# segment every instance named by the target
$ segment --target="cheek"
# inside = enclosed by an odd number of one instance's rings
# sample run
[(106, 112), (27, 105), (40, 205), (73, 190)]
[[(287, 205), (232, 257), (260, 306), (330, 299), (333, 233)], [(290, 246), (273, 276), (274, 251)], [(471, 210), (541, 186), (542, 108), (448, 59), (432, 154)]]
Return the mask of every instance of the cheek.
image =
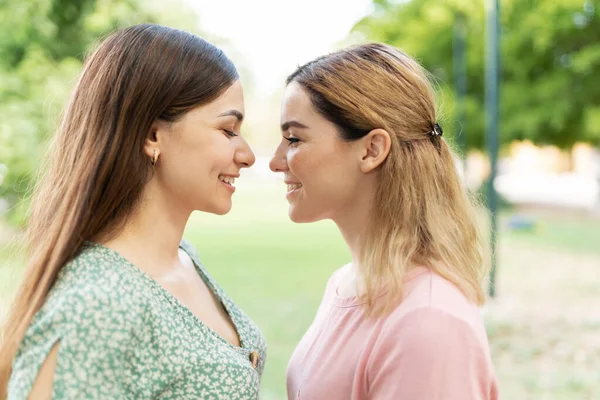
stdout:
[[(232, 142), (223, 136), (222, 140), (215, 141), (211, 147), (206, 149), (203, 153), (203, 157), (207, 160), (211, 160), (213, 167), (219, 169), (223, 169), (227, 166), (233, 162), (235, 152), (235, 148)], [(227, 172), (223, 170), (222, 172)]]
[(234, 147), (229, 138), (216, 136), (213, 140), (195, 144), (189, 148), (186, 153), (187, 157), (187, 164), (196, 171), (205, 175), (215, 172), (219, 173), (226, 172), (226, 168), (232, 163), (234, 156)]
[(353, 165), (346, 155), (338, 152), (329, 152), (317, 150), (299, 149), (288, 156), (288, 165), (292, 174), (302, 182), (311, 197), (316, 196), (320, 197), (333, 198), (346, 197), (355, 185), (356, 177), (354, 173)]
[(320, 147), (308, 145), (304, 145), (304, 147), (293, 148), (289, 150), (287, 156), (288, 166), (292, 174), (301, 181), (307, 180), (311, 180), (327, 172), (330, 156)]
[(303, 175), (305, 175), (307, 169), (310, 170), (311, 168), (310, 156), (310, 152), (304, 152), (293, 149), (288, 151), (287, 156), (287, 161), (288, 167), (293, 175), (302, 180)]
[(180, 143), (178, 147), (172, 149), (168, 155), (169, 158), (168, 167), (165, 161), (165, 173), (167, 180), (184, 187), (194, 187), (189, 183), (213, 179), (218, 173), (228, 172), (227, 167), (231, 164), (234, 154), (234, 149), (230, 141), (226, 137), (220, 138), (218, 136), (209, 141), (190, 141), (186, 143)]

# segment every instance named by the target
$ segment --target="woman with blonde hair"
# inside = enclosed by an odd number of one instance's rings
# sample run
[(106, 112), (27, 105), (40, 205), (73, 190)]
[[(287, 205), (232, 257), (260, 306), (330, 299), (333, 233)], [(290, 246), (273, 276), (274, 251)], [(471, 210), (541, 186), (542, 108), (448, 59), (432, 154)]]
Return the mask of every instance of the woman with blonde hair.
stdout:
[(433, 91), (425, 71), (416, 61), (393, 47), (381, 44), (366, 44), (345, 49), (317, 59), (299, 68), (288, 78), (283, 100), (281, 116), (282, 140), (270, 163), (271, 170), (284, 173), (288, 190), (289, 214), (294, 223), (331, 219), (337, 224), (351, 252), (352, 262), (336, 271), (330, 279), (315, 319), (294, 352), (288, 366), (287, 385), (289, 399), (464, 400), (497, 398), (497, 387), (484, 326), (478, 308), (486, 300), (482, 286), (486, 274), (484, 250), (473, 207), (459, 178), (453, 156), (437, 120)]
[(225, 215), (230, 209), (235, 180), (240, 170), (254, 164), (254, 154), (239, 133), (244, 113), (243, 93), (236, 68), (220, 49), (193, 34), (157, 25), (145, 24), (122, 29), (107, 37), (87, 60), (54, 139), (48, 165), (33, 197), (28, 228), (28, 257), (24, 278), (3, 330), (0, 358), (0, 398), (137, 399), (257, 399), (265, 358), (266, 344), (260, 331), (215, 282), (200, 261), (194, 248), (181, 237), (193, 210)]

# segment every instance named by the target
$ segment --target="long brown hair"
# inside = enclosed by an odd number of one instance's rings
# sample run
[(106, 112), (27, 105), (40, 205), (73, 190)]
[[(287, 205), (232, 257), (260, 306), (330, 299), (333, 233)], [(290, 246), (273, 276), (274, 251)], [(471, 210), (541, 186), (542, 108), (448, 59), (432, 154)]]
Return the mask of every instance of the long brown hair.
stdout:
[(26, 234), (27, 262), (23, 280), (2, 329), (0, 360), (0, 398), (5, 397), (13, 359), (32, 318), (42, 305), (61, 268), (79, 253), (85, 241), (118, 232), (136, 206), (152, 170), (149, 159), (143, 154), (143, 145), (155, 120), (176, 121), (193, 108), (214, 100), (238, 79), (236, 68), (221, 50), (203, 39), (183, 31), (151, 24), (142, 24), (117, 31), (104, 40), (87, 60), (53, 141), (43, 174), (33, 194)]
[[(319, 58), (299, 68), (287, 78), (287, 83), (297, 82), (306, 90), (315, 109), (324, 117), (337, 126), (342, 139), (348, 141), (358, 140), (375, 128), (383, 128), (390, 134), (392, 143), (389, 155), (379, 169), (379, 180), (369, 226), (365, 231), (359, 271), (367, 313), (380, 316), (391, 310), (401, 297), (403, 277), (408, 269), (415, 265), (424, 265), (454, 283), (474, 303), (481, 305), (486, 300), (482, 286), (487, 273), (485, 250), (476, 219), (477, 202), (469, 198), (460, 180), (452, 151), (446, 142), (438, 133), (434, 93), (426, 71), (413, 59), (396, 48), (382, 44), (365, 44), (338, 51)], [(379, 297), (383, 288), (389, 289), (384, 297)]]

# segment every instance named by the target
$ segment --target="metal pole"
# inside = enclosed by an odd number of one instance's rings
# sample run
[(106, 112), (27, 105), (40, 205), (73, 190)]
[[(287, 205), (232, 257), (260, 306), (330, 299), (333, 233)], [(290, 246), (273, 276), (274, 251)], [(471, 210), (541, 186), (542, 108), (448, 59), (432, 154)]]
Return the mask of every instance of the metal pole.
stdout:
[(467, 140), (466, 135), (465, 100), (467, 80), (466, 69), (466, 37), (465, 16), (461, 13), (457, 13), (455, 23), (453, 29), (453, 70), (456, 98), (456, 118), (455, 131), (458, 136), (457, 141), (460, 156), (463, 162), (463, 173), (466, 173)]
[(485, 89), (487, 114), (486, 123), (486, 138), (488, 150), (490, 158), (491, 172), (489, 180), (488, 195), (488, 203), (491, 219), (491, 264), (489, 293), (490, 297), (495, 297), (496, 293), (496, 243), (497, 221), (497, 196), (493, 185), (497, 172), (498, 138), (498, 115), (499, 83), (499, 39), (500, 35), (499, 28), (499, 0), (487, 0), (487, 13), (486, 74), (486, 91)]

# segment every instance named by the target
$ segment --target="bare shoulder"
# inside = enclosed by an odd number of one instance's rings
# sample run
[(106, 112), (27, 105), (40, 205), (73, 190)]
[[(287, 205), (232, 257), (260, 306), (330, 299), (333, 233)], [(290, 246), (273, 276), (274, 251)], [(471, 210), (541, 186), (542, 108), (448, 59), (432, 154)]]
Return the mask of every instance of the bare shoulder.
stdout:
[(28, 398), (31, 399), (52, 399), (53, 382), (57, 363), (58, 351), (60, 343), (58, 341), (52, 348), (40, 368)]

